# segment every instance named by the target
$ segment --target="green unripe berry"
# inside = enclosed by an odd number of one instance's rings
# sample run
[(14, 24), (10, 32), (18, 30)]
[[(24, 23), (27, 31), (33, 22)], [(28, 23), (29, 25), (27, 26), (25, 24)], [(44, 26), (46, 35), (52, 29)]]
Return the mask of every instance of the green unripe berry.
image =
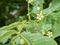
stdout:
[(25, 41), (22, 39), (20, 39), (20, 43), (23, 44), (25, 44)]

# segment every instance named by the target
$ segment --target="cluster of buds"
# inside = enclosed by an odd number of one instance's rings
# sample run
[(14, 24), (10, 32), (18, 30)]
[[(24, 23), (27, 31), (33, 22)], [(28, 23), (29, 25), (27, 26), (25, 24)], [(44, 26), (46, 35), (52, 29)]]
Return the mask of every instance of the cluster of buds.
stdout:
[(43, 17), (42, 13), (38, 13), (40, 14), (37, 14), (37, 19), (40, 20), (44, 19), (44, 15)]
[(46, 34), (46, 32), (42, 32), (42, 34), (47, 36), (51, 38), (52, 37), (53, 37), (52, 31), (51, 33), (49, 30)]
[(48, 37), (52, 37), (53, 36), (52, 32), (48, 31), (47, 35)]

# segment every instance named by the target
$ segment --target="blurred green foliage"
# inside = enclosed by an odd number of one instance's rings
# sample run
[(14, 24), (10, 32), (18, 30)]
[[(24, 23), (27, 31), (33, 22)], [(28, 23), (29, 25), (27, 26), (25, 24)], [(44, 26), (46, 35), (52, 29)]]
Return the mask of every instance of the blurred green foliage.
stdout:
[[(21, 45), (21, 39), (23, 43), (22, 45), (30, 45), (31, 42), (31, 45), (48, 45), (46, 44), (51, 45), (58, 45), (55, 43), (57, 42), (58, 44), (59, 45), (60, 45), (60, 36), (59, 38), (60, 34), (60, 20), (59, 22), (60, 18), (60, 0), (56, 1), (58, 0), (35, 0), (32, 2), (27, 2), (30, 0), (25, 1), (27, 0), (0, 0), (0, 28), (1, 26), (0, 31), (0, 42), (1, 40), (0, 45)], [(53, 33), (53, 37), (56, 41), (56, 42), (52, 39), (48, 37), (50, 37), (51, 35), (50, 33), (50, 36), (49, 35), (49, 33), (53, 32), (52, 33)], [(9, 41), (14, 42), (15, 40), (16, 44), (14, 43), (12, 44), (8, 42), (11, 42)], [(39, 15), (43, 15), (43, 16), (39, 16)], [(43, 17), (44, 15), (46, 17)], [(29, 20), (30, 17), (31, 20)], [(18, 32), (19, 35), (17, 35)], [(41, 43), (42, 40), (43, 43)], [(43, 19), (42, 21), (40, 20)], [(47, 33), (45, 34), (43, 33)], [(46, 41), (47, 39), (47, 43)], [(43, 18), (40, 18), (41, 17)], [(14, 23), (15, 22), (17, 23)], [(37, 32), (39, 33), (36, 33)], [(48, 36), (47, 34), (48, 33)], [(16, 35), (13, 35), (14, 34)], [(1, 36), (2, 35), (4, 36)], [(27, 39), (29, 40), (26, 40)]]

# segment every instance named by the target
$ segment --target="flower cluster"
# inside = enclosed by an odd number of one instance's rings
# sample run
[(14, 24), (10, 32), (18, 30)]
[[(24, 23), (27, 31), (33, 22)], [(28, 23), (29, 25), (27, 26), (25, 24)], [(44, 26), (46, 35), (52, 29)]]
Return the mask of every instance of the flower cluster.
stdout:
[(53, 36), (52, 32), (49, 31), (47, 34), (48, 37), (52, 37)]
[(44, 15), (43, 17), (42, 13), (37, 14), (37, 17), (35, 17), (39, 20), (40, 20), (44, 19)]

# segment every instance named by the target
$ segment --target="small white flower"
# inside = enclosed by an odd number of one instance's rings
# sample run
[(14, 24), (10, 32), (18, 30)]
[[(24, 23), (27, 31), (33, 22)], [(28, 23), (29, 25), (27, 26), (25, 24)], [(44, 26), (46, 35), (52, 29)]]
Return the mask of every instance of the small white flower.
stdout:
[(41, 15), (37, 14), (37, 18), (38, 20), (42, 20), (44, 17), (45, 16)]
[(49, 31), (47, 34), (48, 37), (52, 37), (52, 35), (53, 37), (52, 32)]
[(33, 0), (28, 0), (28, 4), (29, 3), (33, 2)]
[(43, 15), (40, 16), (43, 20), (44, 16)]

